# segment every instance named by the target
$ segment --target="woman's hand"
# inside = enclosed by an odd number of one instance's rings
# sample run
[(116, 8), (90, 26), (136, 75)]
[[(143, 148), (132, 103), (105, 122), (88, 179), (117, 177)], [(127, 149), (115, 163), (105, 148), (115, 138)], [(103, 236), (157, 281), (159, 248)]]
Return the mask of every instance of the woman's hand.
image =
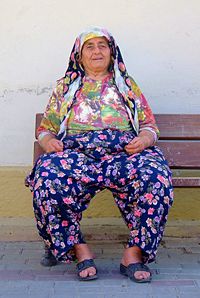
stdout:
[(47, 135), (45, 136), (44, 136), (40, 142), (39, 142), (41, 146), (46, 153), (57, 152), (62, 152), (63, 150), (63, 142), (55, 138), (55, 137), (51, 135)]
[(138, 136), (133, 139), (129, 144), (125, 146), (125, 149), (127, 153), (132, 154), (138, 153), (142, 151), (146, 148), (152, 146), (154, 143), (154, 138), (153, 134), (150, 131), (144, 130), (140, 132)]

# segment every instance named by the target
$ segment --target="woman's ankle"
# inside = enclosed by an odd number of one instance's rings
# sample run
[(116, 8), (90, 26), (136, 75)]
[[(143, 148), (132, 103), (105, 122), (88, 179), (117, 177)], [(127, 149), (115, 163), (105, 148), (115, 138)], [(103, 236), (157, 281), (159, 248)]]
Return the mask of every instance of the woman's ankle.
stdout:
[(74, 246), (75, 250), (76, 256), (78, 260), (78, 262), (80, 262), (86, 259), (92, 259), (93, 257), (93, 255), (89, 248), (87, 244), (77, 244)]
[(124, 266), (127, 266), (132, 263), (137, 263), (142, 262), (142, 251), (139, 247), (135, 246), (127, 248), (124, 251), (124, 252), (121, 262)]

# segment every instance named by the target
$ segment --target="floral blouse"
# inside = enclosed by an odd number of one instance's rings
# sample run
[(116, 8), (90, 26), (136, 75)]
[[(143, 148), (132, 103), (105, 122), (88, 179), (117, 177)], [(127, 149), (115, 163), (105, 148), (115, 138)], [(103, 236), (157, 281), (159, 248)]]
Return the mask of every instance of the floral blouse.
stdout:
[(112, 76), (108, 75), (105, 79), (101, 80), (93, 80), (89, 78), (85, 77), (83, 80), (83, 85), (74, 102), (72, 106), (71, 111), (68, 122), (68, 134), (77, 134), (83, 131), (90, 130), (96, 130), (108, 128), (122, 130), (122, 131), (131, 130), (131, 125), (126, 108), (121, 96), (113, 82)]
[[(76, 134), (82, 131), (89, 130), (94, 130), (108, 128), (123, 130), (131, 130), (132, 128), (130, 118), (127, 112), (127, 107), (117, 89), (113, 81), (112, 75), (108, 75), (104, 80), (100, 81), (99, 80), (95, 81), (86, 77), (83, 78), (83, 84), (81, 88), (76, 94), (76, 98), (73, 103), (67, 121), (67, 134)], [(64, 98), (65, 80), (68, 78), (63, 78), (58, 83), (49, 101), (42, 120), (37, 132), (37, 136), (40, 141), (46, 134), (52, 134), (56, 136), (58, 135), (62, 121), (67, 111), (68, 103)], [(134, 81), (130, 78), (132, 89), (136, 97), (136, 103), (139, 125), (139, 132), (145, 129), (150, 131), (154, 134), (155, 142), (159, 135), (159, 131), (155, 121), (155, 119), (149, 106), (145, 98)]]

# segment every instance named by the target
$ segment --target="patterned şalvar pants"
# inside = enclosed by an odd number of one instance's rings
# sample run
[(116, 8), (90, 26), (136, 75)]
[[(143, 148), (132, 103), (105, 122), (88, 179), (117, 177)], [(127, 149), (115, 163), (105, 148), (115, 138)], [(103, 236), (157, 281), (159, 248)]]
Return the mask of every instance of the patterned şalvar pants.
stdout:
[(162, 153), (158, 147), (153, 146), (137, 154), (130, 155), (125, 152), (124, 147), (135, 137), (132, 131), (123, 132), (107, 129), (106, 130), (86, 132), (82, 134), (73, 136), (67, 136), (64, 141), (64, 152), (44, 154), (37, 161), (31, 173), (27, 178), (27, 182), (33, 194), (33, 207), (39, 233), (58, 260), (65, 262), (69, 262), (75, 259), (74, 244), (85, 243), (80, 228), (80, 221), (83, 213), (96, 193), (106, 188), (110, 190), (126, 224), (130, 230), (127, 247), (137, 246), (141, 248), (144, 262), (152, 262), (155, 258), (158, 246), (162, 238), (167, 219), (168, 211), (173, 201), (173, 189), (171, 179), (171, 172)]

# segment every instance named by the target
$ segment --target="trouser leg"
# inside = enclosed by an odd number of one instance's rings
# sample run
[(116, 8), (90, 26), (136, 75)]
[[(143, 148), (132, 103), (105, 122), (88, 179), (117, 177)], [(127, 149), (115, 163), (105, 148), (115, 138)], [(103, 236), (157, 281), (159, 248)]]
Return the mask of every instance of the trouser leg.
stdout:
[[(48, 157), (44, 157), (38, 166), (35, 172), (35, 185), (33, 195), (33, 203), (35, 216), (39, 233), (50, 248), (53, 253), (58, 260), (66, 262), (74, 260), (74, 245), (76, 244), (85, 243), (80, 228), (80, 221), (82, 217), (82, 211), (86, 209), (92, 196), (93, 196), (96, 190), (93, 187), (89, 193), (86, 186), (81, 180), (83, 175), (80, 170), (79, 166), (82, 164), (81, 159), (84, 156), (81, 153), (81, 158), (77, 158), (77, 154), (68, 156), (63, 159), (62, 156), (58, 156), (55, 154)], [(80, 172), (80, 177), (76, 174)], [(61, 163), (63, 167), (59, 167)], [(48, 162), (50, 163), (48, 167)]]
[[(65, 204), (61, 203), (62, 198), (57, 191), (54, 195), (46, 197), (40, 197), (40, 199), (36, 199), (36, 196), (34, 196), (33, 203), (35, 216), (37, 223), (37, 227), (40, 235), (43, 239), (46, 245), (49, 247), (56, 258), (61, 261), (72, 261), (75, 257), (73, 248), (74, 244), (81, 243), (85, 243), (80, 230), (80, 221), (82, 216), (81, 212), (76, 213), (68, 207), (66, 202)], [(43, 184), (35, 193), (41, 194), (45, 189)]]
[(172, 204), (173, 196), (173, 191), (171, 181), (171, 173), (167, 165), (160, 152), (157, 155), (157, 151), (153, 150), (151, 152), (147, 151), (138, 156), (125, 158), (125, 156), (122, 157), (120, 167), (118, 163), (117, 189), (112, 189), (113, 194), (122, 216), (130, 230), (130, 234), (127, 247), (137, 246), (142, 249), (144, 262), (152, 262), (155, 258), (158, 246), (162, 238), (168, 214), (169, 209)]

